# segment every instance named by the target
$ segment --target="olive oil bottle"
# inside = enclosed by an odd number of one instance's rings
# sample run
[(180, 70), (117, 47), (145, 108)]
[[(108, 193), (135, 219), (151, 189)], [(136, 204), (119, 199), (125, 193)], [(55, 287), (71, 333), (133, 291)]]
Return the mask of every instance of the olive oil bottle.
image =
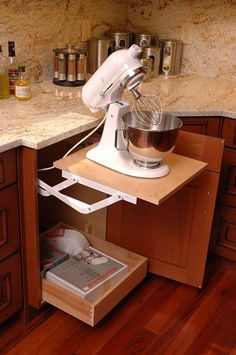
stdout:
[(30, 86), (30, 82), (29, 80), (25, 78), (25, 67), (24, 65), (20, 65), (18, 68), (19, 73), (19, 77), (15, 82), (15, 96), (17, 100), (24, 101), (31, 99)]
[(7, 59), (3, 56), (2, 51), (2, 45), (0, 45), (0, 100), (7, 99), (10, 97), (9, 81), (8, 72), (8, 66)]

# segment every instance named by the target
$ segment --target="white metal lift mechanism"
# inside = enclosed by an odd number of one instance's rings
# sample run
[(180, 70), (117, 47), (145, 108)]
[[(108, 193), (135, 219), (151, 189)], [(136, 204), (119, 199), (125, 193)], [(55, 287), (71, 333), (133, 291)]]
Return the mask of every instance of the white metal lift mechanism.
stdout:
[[(135, 204), (137, 203), (137, 197), (129, 195), (125, 193), (90, 180), (77, 175), (62, 171), (62, 177), (67, 179), (56, 185), (51, 186), (39, 179), (38, 180), (38, 193), (45, 197), (54, 196), (77, 211), (83, 214), (88, 214), (100, 209), (108, 206), (122, 200)], [(66, 195), (60, 192), (60, 191), (65, 189), (77, 183), (83, 185), (104, 193), (111, 195), (100, 201), (96, 202), (92, 204), (88, 204), (84, 202)]]

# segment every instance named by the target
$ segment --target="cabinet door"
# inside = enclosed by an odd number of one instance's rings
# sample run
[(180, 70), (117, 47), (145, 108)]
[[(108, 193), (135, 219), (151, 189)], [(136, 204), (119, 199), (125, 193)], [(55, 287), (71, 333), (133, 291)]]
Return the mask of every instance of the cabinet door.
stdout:
[(0, 154), (0, 189), (1, 189), (11, 184), (15, 183), (17, 179), (16, 166), (16, 154), (15, 150), (11, 150)]
[(107, 230), (107, 236), (108, 240), (129, 250), (148, 257), (150, 272), (176, 280), (198, 287), (202, 287), (211, 226), (211, 222), (213, 215), (213, 209), (218, 181), (218, 176), (214, 173), (206, 171), (180, 190), (159, 206), (155, 206), (144, 201), (139, 200), (137, 205), (134, 206), (124, 202), (108, 207)]
[(15, 185), (0, 191), (0, 261), (16, 251), (19, 247), (20, 243), (19, 230), (18, 202), (18, 197), (17, 188)]
[(224, 151), (222, 165), (220, 181), (218, 195), (218, 202), (225, 204), (231, 207), (236, 208), (236, 150), (231, 149), (229, 148), (225, 148)]
[(7, 319), (9, 317), (16, 312), (21, 309), (22, 305), (22, 295), (21, 272), (21, 265), (19, 253), (6, 259), (0, 263), (0, 323)]
[(221, 121), (220, 117), (178, 117), (182, 120), (183, 124), (182, 130), (200, 134), (217, 137), (219, 136), (220, 123)]
[(233, 261), (236, 261), (236, 148), (236, 120), (224, 118), (222, 132), (222, 136), (225, 140), (225, 146), (222, 164), (220, 181), (218, 193), (216, 210), (213, 223), (211, 239), (211, 252)]
[(233, 148), (236, 148), (236, 120), (234, 119), (225, 118), (223, 124), (222, 136), (225, 140), (225, 146)]

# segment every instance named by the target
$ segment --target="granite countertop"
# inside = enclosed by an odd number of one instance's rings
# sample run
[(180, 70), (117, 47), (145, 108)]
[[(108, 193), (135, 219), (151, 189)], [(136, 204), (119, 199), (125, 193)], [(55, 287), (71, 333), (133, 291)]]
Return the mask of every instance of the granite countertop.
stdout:
[[(0, 152), (22, 145), (36, 149), (42, 148), (92, 128), (96, 126), (104, 115), (104, 113), (93, 114), (86, 108), (81, 99), (81, 87), (75, 88), (66, 88), (53, 85), (50, 81), (46, 81), (39, 84), (32, 85), (32, 98), (30, 101), (20, 102), (13, 98), (0, 101)], [(236, 79), (231, 77), (219, 78), (211, 78), (192, 76), (181, 76), (169, 77), (159, 76), (158, 78), (142, 84), (140, 89), (143, 94), (152, 95), (156, 94), (161, 100), (163, 106), (163, 110), (172, 112), (179, 116), (224, 116), (236, 119)], [(130, 101), (130, 93), (125, 92), (124, 98)]]

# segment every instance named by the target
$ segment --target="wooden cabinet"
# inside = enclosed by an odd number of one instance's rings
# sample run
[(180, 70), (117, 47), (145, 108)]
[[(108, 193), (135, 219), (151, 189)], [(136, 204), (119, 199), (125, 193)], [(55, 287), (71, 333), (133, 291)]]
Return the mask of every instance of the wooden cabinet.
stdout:
[[(206, 135), (194, 134), (190, 132), (180, 132), (178, 142), (176, 146), (176, 153), (208, 163), (207, 170), (184, 186), (175, 194), (171, 196), (159, 206), (155, 206), (151, 203), (140, 199), (137, 206), (125, 203), (118, 203), (108, 208), (107, 221), (107, 240), (127, 250), (148, 257), (149, 268), (152, 272), (199, 287), (203, 284), (205, 265), (208, 250), (212, 221), (215, 205), (223, 148), (223, 140), (208, 135), (216, 136), (221, 134), (222, 128), (222, 118), (208, 118), (203, 125), (199, 125), (201, 118), (186, 118), (182, 121), (191, 119), (191, 130), (193, 130), (194, 124), (197, 123), (197, 133), (202, 126), (200, 132)], [(27, 299), (30, 311), (41, 306), (42, 302), (42, 293), (44, 300), (56, 305), (60, 301), (66, 307), (67, 294), (62, 292), (61, 297), (55, 297), (59, 290), (44, 282), (43, 287), (40, 276), (39, 243), (39, 219), (37, 183), (38, 174), (37, 169), (41, 153), (26, 147), (20, 147), (19, 151), (22, 175), (21, 180), (22, 193), (23, 229), (25, 257), (25, 266), (24, 270), (26, 281), (26, 289)], [(106, 167), (102, 179), (106, 178), (108, 184), (114, 181), (107, 175)], [(88, 311), (93, 313), (93, 305), (86, 305)], [(67, 220), (61, 219), (53, 222), (62, 221), (76, 227)], [(231, 244), (234, 239), (231, 228), (230, 237)], [(127, 180), (122, 174), (122, 180)], [(77, 302), (72, 296), (72, 302)], [(143, 181), (139, 180), (139, 187)], [(91, 318), (89, 322), (95, 322)], [(232, 224), (232, 217), (229, 222)]]
[(17, 170), (16, 163), (16, 154), (15, 150), (11, 150), (0, 155), (0, 323), (6, 319), (21, 308), (22, 304), (21, 266), (20, 247), (19, 209), (18, 204)]
[(232, 261), (236, 261), (236, 120), (227, 118), (224, 118), (222, 128), (221, 135), (225, 140), (225, 146), (222, 164), (220, 181), (215, 215), (213, 223), (211, 245), (211, 251)]

